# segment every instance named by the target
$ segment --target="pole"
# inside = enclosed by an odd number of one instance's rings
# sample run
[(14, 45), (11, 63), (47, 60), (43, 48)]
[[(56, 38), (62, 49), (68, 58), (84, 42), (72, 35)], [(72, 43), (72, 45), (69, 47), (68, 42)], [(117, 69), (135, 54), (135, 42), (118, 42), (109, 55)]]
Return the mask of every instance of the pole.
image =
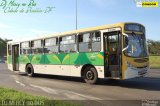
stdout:
[(77, 20), (78, 22), (77, 17), (77, 0), (76, 1), (76, 31), (78, 28), (77, 22), (78, 24)]

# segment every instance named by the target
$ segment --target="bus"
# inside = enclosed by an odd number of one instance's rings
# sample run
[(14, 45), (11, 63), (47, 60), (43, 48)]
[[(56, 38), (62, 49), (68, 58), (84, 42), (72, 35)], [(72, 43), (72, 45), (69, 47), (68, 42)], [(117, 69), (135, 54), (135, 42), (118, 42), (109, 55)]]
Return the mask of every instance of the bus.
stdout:
[(145, 28), (142, 24), (131, 22), (125, 22), (119, 23), (109, 25), (105, 25), (76, 30), (67, 32), (54, 34), (52, 35), (48, 35), (34, 39), (22, 41), (14, 41), (8, 42), (7, 47), (7, 54), (8, 68), (13, 71), (18, 71), (27, 74), (30, 78), (36, 74), (43, 74), (63, 76), (82, 77), (86, 83), (93, 84), (99, 79), (105, 79), (103, 78), (114, 79), (118, 79), (122, 80), (139, 77), (143, 77), (147, 74), (149, 67), (149, 58), (147, 46), (146, 41), (146, 35)]

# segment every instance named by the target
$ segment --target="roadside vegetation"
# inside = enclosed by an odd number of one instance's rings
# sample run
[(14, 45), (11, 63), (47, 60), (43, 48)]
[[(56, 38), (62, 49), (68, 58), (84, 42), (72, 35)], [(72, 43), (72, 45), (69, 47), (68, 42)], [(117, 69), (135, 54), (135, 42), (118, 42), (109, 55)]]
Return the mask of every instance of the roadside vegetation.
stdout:
[(50, 100), (45, 97), (41, 96), (35, 96), (28, 94), (16, 91), (12, 89), (2, 88), (0, 88), (0, 106), (3, 105), (1, 106), (6, 106), (10, 105), (15, 106), (15, 105), (20, 106), (36, 106), (34, 105), (39, 106), (77, 106), (79, 105), (72, 104), (64, 101)]
[(4, 58), (2, 57), (6, 56), (7, 48), (7, 41), (9, 40), (6, 39), (4, 40), (0, 38), (0, 58)]
[(160, 41), (148, 40), (147, 40), (149, 55), (150, 53), (150, 68), (160, 68)]
[(149, 54), (152, 55), (159, 55), (160, 57), (160, 41), (148, 40), (147, 41)]
[(149, 61), (150, 59), (150, 68), (160, 68), (160, 56), (150, 56)]

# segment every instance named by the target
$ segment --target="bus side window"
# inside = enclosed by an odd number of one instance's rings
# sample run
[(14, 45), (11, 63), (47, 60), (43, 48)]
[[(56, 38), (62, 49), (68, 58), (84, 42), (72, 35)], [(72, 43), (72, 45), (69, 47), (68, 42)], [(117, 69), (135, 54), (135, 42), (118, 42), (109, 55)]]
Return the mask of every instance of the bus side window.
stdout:
[(41, 40), (35, 40), (37, 41), (32, 41), (31, 44), (32, 50), (32, 54), (42, 54), (43, 52), (43, 41)]
[(90, 43), (91, 39), (91, 34), (89, 33), (83, 33), (85, 34), (80, 34), (78, 37), (79, 48), (79, 52), (90, 52), (91, 50), (91, 43), (90, 45), (91, 41)]
[(76, 52), (76, 48), (77, 50), (76, 45), (76, 36), (74, 35), (70, 35), (68, 36), (60, 37), (60, 41), (59, 39), (60, 43), (60, 52), (65, 53), (69, 53)]
[(99, 51), (101, 50), (101, 41), (100, 32), (96, 32), (92, 33), (92, 51), (96, 51), (94, 52)]
[(58, 38), (48, 38), (50, 39), (45, 39), (44, 48), (44, 53), (48, 54), (57, 53), (58, 53)]
[(27, 54), (30, 54), (31, 53), (30, 44), (29, 46), (30, 42), (24, 42), (22, 43), (21, 44), (21, 54), (25, 54), (23, 55)]

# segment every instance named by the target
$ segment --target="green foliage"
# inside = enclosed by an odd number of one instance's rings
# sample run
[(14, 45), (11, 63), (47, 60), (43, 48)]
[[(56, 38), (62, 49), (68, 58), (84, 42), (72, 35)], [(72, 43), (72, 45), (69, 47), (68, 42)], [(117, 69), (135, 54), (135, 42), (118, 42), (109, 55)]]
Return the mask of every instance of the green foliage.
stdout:
[(7, 46), (7, 39), (4, 40), (0, 38), (0, 57), (6, 56)]
[(148, 52), (149, 50), (150, 55), (160, 55), (160, 41), (156, 41), (152, 40), (148, 39), (150, 40), (147, 40), (148, 48)]
[(25, 103), (25, 106), (35, 106), (33, 105), (40, 106), (79, 106), (72, 103), (62, 101), (58, 100), (60, 101), (54, 100), (50, 100), (45, 97), (41, 96), (35, 96), (20, 92), (16, 91), (12, 89), (2, 88), (0, 88), (0, 105), (4, 103), (5, 106), (6, 104), (6, 106), (10, 103), (14, 104), (15, 103)]
[(150, 63), (150, 68), (160, 68), (160, 56), (151, 56), (149, 57)]
[(8, 100), (6, 99), (15, 100), (48, 100), (44, 97), (36, 96), (32, 96), (25, 93), (19, 92), (12, 89), (0, 88), (0, 100)]

